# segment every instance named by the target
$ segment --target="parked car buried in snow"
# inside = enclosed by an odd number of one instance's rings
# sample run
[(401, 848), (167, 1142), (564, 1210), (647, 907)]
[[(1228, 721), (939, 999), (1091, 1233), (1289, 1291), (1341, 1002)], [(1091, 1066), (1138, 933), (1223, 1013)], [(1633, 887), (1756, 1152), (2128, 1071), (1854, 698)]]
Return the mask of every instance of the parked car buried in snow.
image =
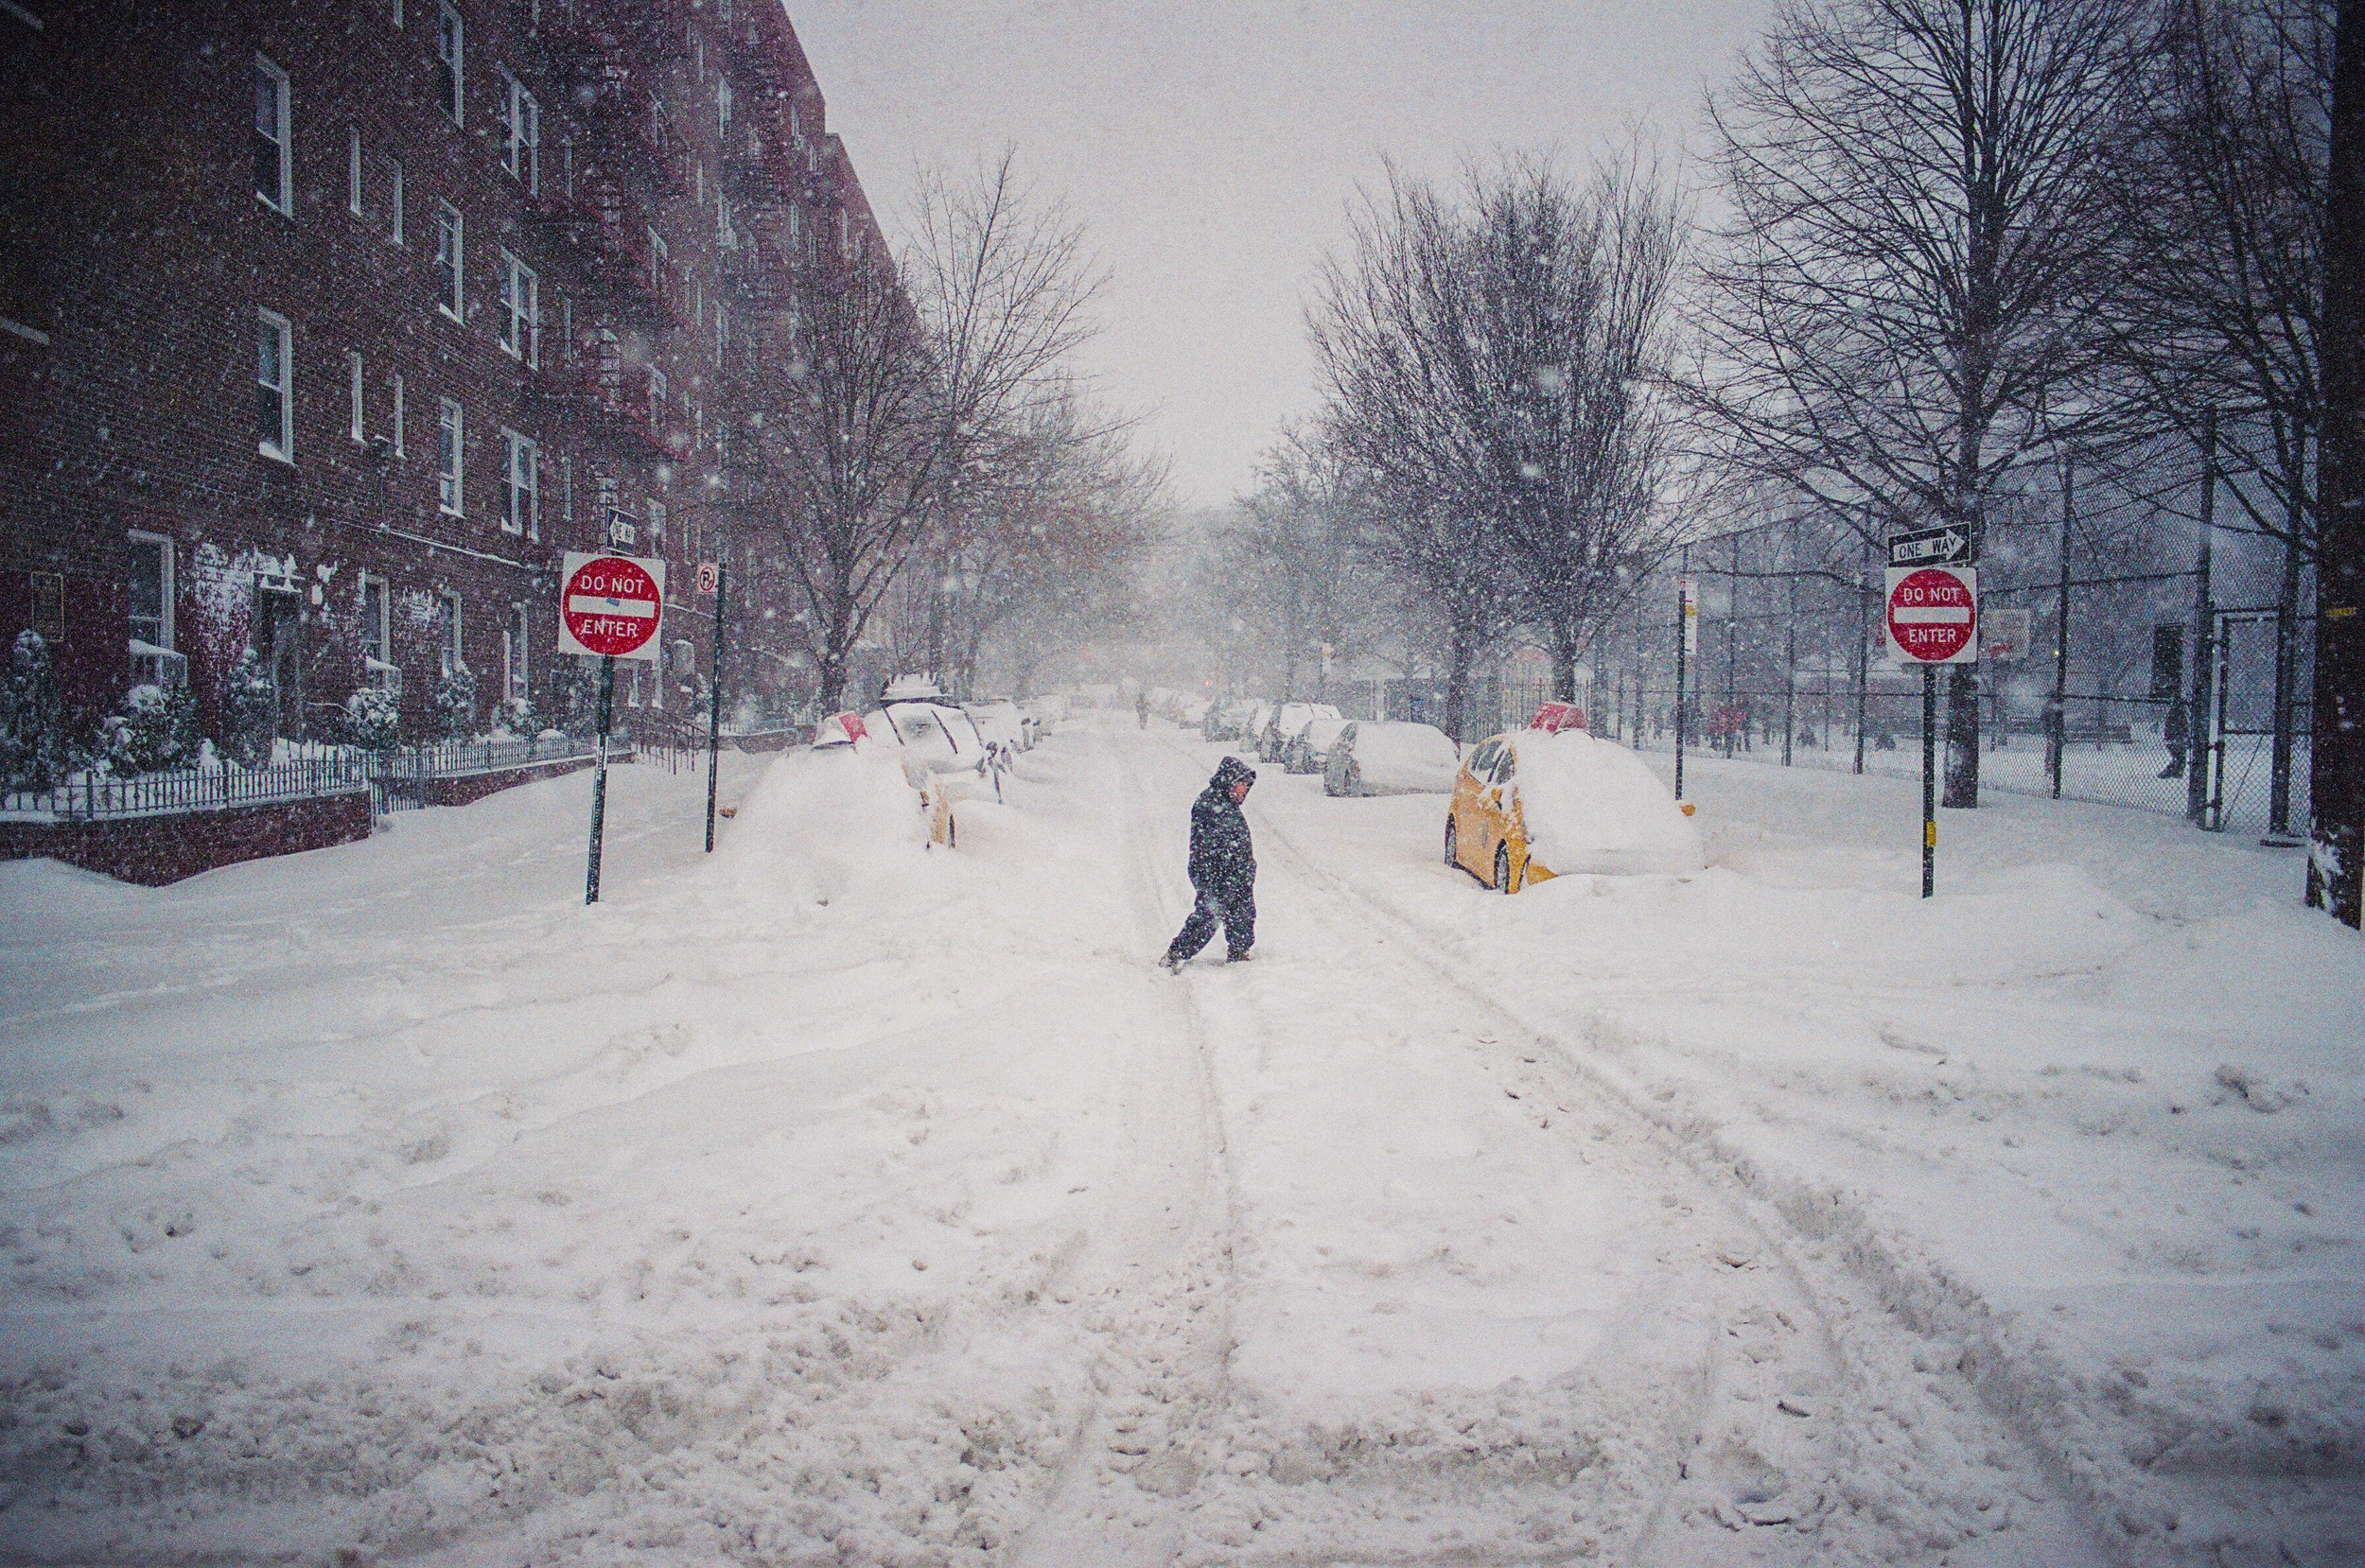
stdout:
[(1506, 895), (1558, 875), (1587, 873), (1679, 873), (1696, 870), (1705, 862), (1700, 838), (1663, 782), (1628, 748), (1575, 729), (1554, 734), (1528, 729), (1494, 737), (1475, 749), (1459, 773), (1445, 830), (1445, 859)]
[(1314, 719), (1336, 719), (1340, 717), (1336, 707), (1328, 704), (1285, 703), (1271, 712), (1255, 734), (1258, 758), (1263, 762), (1273, 763), (1282, 761), (1288, 747)]
[(1350, 722), (1336, 718), (1317, 718), (1310, 721), (1285, 747), (1282, 758), (1286, 772), (1292, 774), (1318, 774), (1323, 772), (1328, 754), (1337, 738)]
[(958, 706), (941, 698), (887, 702), (880, 710), (865, 717), (864, 723), (875, 736), (895, 738), (913, 763), (941, 779), (954, 799), (999, 797), (999, 773), (982, 737), (968, 715)]
[(1200, 729), (1203, 740), (1213, 742), (1230, 741), (1249, 738), (1248, 723), (1256, 706), (1252, 700), (1233, 699), (1211, 705), (1201, 719)]
[(1458, 747), (1440, 730), (1427, 723), (1355, 720), (1344, 724), (1329, 745), (1323, 767), (1325, 794), (1336, 796), (1452, 793), (1462, 766)]
[(920, 809), (927, 816), (929, 843), (951, 848), (956, 845), (956, 827), (953, 805), (953, 789), (947, 777), (935, 773), (909, 748), (894, 739), (891, 727), (883, 735), (871, 730), (859, 716), (848, 711), (823, 720), (816, 727), (810, 750), (818, 755), (856, 758), (865, 755), (865, 748), (875, 747), (893, 751), (895, 762), (917, 795)]

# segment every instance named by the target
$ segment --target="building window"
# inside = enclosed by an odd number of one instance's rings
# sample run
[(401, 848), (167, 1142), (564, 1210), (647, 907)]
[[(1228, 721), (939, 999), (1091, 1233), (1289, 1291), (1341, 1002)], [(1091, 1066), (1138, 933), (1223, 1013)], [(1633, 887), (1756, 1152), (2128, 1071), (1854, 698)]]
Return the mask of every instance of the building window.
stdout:
[(403, 377), (397, 374), (392, 379), (393, 421), (393, 455), (399, 459), (405, 455), (406, 425), (405, 390)]
[(358, 444), (365, 439), (364, 422), (363, 357), (359, 351), (347, 351), (349, 377), (349, 431), (351, 439)]
[(464, 418), (462, 405), (447, 397), (441, 401), (439, 420), (439, 506), (443, 513), (460, 516), (464, 511)]
[(404, 25), (404, 0), (391, 0), (391, 24), (396, 28), (401, 28)]
[(668, 379), (662, 371), (653, 366), (648, 369), (646, 418), (652, 430), (661, 435), (665, 427), (668, 394)]
[(348, 163), (348, 204), (350, 213), (357, 217), (364, 216), (363, 186), (363, 158), (360, 128), (357, 125), (349, 128)]
[(444, 0), (439, 7), (437, 44), (439, 104), (445, 113), (458, 126), (464, 120), (463, 72), (464, 46), (464, 24), (457, 9), (449, 0)]
[(447, 676), (464, 667), (462, 637), (462, 602), (457, 593), (444, 590), (437, 595), (437, 615), (440, 673)]
[(463, 275), (464, 221), (461, 213), (447, 202), (439, 202), (436, 217), (436, 245), (434, 264), (438, 294), (438, 308), (456, 322), (464, 320)]
[(538, 367), (538, 309), (536, 274), (505, 251), (501, 253), (501, 280), (503, 313), (499, 335), (499, 346), (513, 357)]
[(572, 507), (572, 481), (573, 478), (572, 460), (570, 455), (563, 455), (559, 461), (562, 479), (562, 523), (571, 525), (574, 520)]
[(399, 246), (404, 243), (404, 170), (399, 161), (389, 159), (391, 221), (390, 235), (392, 242)]
[(505, 455), (503, 531), (513, 533), (523, 533), (538, 539), (537, 444), (512, 431), (504, 431)]
[(255, 57), (254, 164), (255, 193), (266, 204), (284, 214), (292, 214), (290, 156), (290, 94), (288, 74), (259, 54)]
[(359, 578), (359, 636), (367, 684), (399, 689), (399, 673), (391, 658), (390, 627), (390, 598), (385, 579), (364, 572)]
[(505, 84), (503, 164), (507, 171), (523, 183), (529, 192), (538, 191), (538, 103), (517, 79), (504, 72)]
[(174, 546), (168, 537), (134, 531), (130, 535), (130, 568), (129, 572), (130, 631), (131, 638), (154, 650), (169, 652), (174, 648), (173, 601)]
[(727, 352), (728, 337), (728, 325), (727, 307), (719, 302), (714, 317), (715, 338), (715, 356), (719, 365)]
[(506, 697), (522, 702), (529, 698), (530, 677), (527, 636), (529, 622), (529, 613), (527, 604), (513, 602), (509, 607), (508, 621), (504, 631), (504, 688)]
[(257, 340), (257, 449), (264, 455), (292, 462), (292, 394), (291, 327), (287, 319), (268, 310), (259, 310)]

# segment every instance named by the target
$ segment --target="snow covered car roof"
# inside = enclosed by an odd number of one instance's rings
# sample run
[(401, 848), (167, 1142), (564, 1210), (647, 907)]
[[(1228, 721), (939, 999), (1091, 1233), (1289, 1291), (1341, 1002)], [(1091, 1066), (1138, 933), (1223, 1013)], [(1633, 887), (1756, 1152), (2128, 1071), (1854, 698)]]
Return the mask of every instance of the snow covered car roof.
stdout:
[(1378, 793), (1451, 793), (1462, 762), (1458, 747), (1437, 727), (1420, 723), (1358, 720), (1344, 725), (1331, 746), (1330, 758), (1335, 766), (1351, 760), (1365, 792)]
[(1623, 745), (1575, 729), (1555, 734), (1528, 730), (1499, 737), (1514, 752), (1513, 784), (1533, 860), (1553, 875), (1697, 871), (1706, 862), (1698, 828), (1681, 811), (1669, 789), (1638, 756)]

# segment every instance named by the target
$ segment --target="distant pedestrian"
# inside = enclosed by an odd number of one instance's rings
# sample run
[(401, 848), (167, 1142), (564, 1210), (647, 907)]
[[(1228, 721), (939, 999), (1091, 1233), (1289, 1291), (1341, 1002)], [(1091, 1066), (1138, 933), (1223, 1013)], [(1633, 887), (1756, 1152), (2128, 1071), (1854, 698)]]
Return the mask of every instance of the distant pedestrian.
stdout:
[(2190, 735), (2189, 712), (2183, 693), (2180, 692), (2172, 697), (2164, 722), (2163, 741), (2169, 754), (2169, 760), (2157, 776), (2164, 779), (2183, 776), (2185, 773)]
[(1206, 946), (1220, 924), (1226, 939), (1228, 963), (1248, 960), (1253, 943), (1255, 866), (1251, 832), (1240, 807), (1256, 776), (1253, 768), (1227, 755), (1192, 806), (1187, 872), (1196, 891), (1195, 906), (1161, 961), (1169, 971), (1176, 971)]
[(1149, 708), (1148, 699), (1146, 691), (1137, 694), (1136, 707), (1137, 717), (1137, 726), (1146, 731)]

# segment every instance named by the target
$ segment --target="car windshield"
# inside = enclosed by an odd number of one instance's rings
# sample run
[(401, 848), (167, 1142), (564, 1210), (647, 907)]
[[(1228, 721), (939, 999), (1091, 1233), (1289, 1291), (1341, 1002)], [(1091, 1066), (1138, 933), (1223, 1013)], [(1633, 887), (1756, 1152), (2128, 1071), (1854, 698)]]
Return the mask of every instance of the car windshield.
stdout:
[(1509, 783), (1514, 777), (1515, 771), (1515, 749), (1507, 745), (1502, 750), (1494, 770), (1493, 780), (1498, 785)]
[(1473, 777), (1482, 782), (1489, 777), (1495, 761), (1503, 744), (1498, 740), (1491, 740), (1481, 745), (1469, 760), (1468, 767)]

